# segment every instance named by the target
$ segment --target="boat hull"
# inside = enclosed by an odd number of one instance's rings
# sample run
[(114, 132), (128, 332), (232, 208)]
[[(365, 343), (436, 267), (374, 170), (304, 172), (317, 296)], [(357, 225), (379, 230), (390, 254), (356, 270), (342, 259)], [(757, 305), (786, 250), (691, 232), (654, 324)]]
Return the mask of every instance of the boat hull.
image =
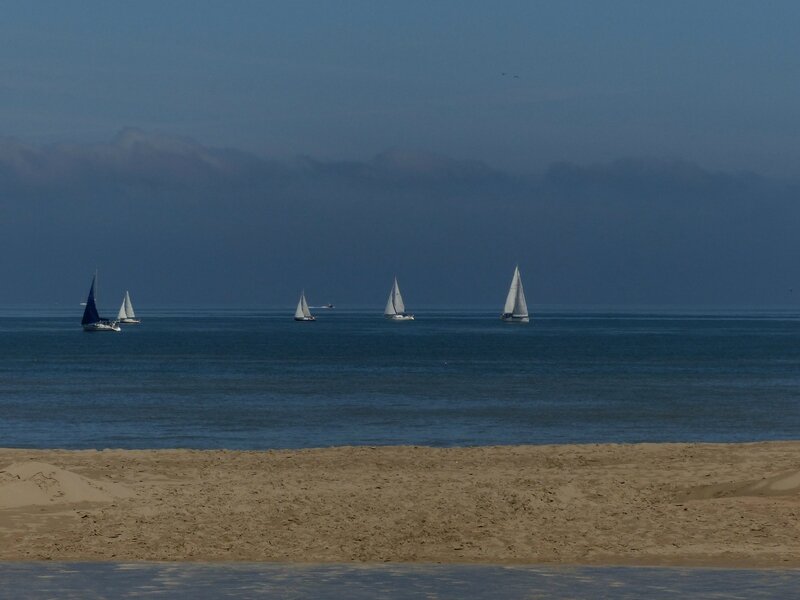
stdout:
[(123, 318), (118, 321), (118, 323), (123, 324), (140, 324), (141, 320), (133, 318)]
[(384, 315), (388, 320), (395, 321), (412, 321), (416, 319), (413, 315), (405, 314), (397, 314), (395, 315)]
[(84, 332), (120, 332), (121, 330), (120, 326), (115, 322), (109, 322), (107, 323), (99, 322), (82, 325)]
[(529, 316), (525, 316), (509, 314), (501, 314), (501, 320), (505, 322), (516, 323), (529, 323)]
[(300, 322), (309, 322), (314, 321), (316, 320), (314, 316), (311, 316), (307, 317), (294, 317), (294, 320)]

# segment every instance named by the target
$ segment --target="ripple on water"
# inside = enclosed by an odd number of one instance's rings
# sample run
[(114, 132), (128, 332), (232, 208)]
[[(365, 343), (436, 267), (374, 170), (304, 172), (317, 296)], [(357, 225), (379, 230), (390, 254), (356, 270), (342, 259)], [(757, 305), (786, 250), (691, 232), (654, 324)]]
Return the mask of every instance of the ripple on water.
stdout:
[(675, 597), (745, 599), (794, 597), (800, 584), (800, 570), (773, 570), (625, 567), (553, 567), (454, 565), (309, 565), (238, 563), (214, 564), (182, 563), (1, 563), (0, 568), (0, 599), (41, 599), (189, 597), (198, 600), (217, 598), (288, 597), (320, 600), (346, 598), (357, 600), (374, 598), (399, 599), (424, 597), (430, 599), (561, 598), (670, 599)]

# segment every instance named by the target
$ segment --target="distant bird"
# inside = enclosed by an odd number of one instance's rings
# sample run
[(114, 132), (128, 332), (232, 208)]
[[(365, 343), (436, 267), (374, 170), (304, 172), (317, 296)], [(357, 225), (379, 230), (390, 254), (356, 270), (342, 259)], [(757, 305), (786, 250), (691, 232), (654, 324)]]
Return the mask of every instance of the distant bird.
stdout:
[(519, 76), (518, 75), (514, 75), (513, 78), (518, 79), (519, 79)]
[(505, 76), (508, 74), (504, 72), (500, 73), (503, 75), (501, 76)]

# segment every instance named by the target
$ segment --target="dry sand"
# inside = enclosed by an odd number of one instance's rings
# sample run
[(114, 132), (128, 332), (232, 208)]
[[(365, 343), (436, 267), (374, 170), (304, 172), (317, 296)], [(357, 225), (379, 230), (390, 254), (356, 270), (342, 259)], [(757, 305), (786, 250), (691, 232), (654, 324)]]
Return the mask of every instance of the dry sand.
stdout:
[(116, 560), (373, 561), (764, 566), (800, 567), (800, 442), (773, 443), (520, 446), (443, 449), (416, 447), (358, 447), (266, 452), (202, 451), (81, 451), (0, 449), (0, 560)]

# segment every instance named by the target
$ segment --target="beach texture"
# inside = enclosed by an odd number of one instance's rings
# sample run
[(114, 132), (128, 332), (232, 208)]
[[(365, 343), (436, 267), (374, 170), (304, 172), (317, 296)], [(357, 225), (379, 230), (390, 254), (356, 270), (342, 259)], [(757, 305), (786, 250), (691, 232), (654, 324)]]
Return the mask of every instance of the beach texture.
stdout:
[(352, 447), (264, 452), (171, 450), (131, 451), (0, 450), (0, 560), (110, 560), (374, 562), (444, 562), (765, 566), (800, 567), (800, 441), (744, 444), (683, 444), (518, 446), (435, 449), (424, 447)]

